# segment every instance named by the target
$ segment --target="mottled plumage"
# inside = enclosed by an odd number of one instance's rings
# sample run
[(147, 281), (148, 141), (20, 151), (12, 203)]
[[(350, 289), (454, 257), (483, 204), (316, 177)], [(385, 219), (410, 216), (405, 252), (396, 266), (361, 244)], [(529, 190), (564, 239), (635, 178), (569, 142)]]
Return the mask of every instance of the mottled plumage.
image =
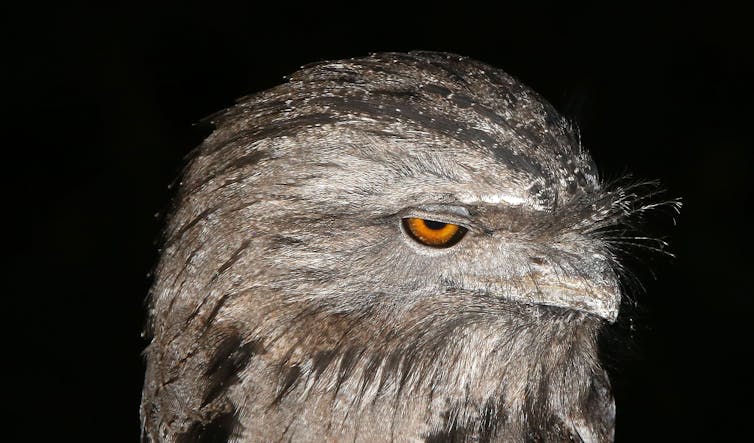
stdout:
[[(282, 85), (249, 97), (214, 118), (216, 129), (194, 153), (183, 176), (151, 295), (150, 329), (153, 339), (146, 351), (147, 371), (141, 411), (145, 441), (429, 441), (610, 441), (614, 430), (614, 406), (609, 382), (597, 356), (597, 336), (617, 316), (620, 297), (617, 262), (604, 232), (634, 210), (635, 198), (619, 188), (605, 191), (572, 126), (538, 95), (500, 70), (453, 54), (419, 53), (381, 55), (305, 66)], [(408, 236), (400, 221), (407, 216), (461, 225), (469, 230), (457, 245), (441, 249), (425, 246)]]

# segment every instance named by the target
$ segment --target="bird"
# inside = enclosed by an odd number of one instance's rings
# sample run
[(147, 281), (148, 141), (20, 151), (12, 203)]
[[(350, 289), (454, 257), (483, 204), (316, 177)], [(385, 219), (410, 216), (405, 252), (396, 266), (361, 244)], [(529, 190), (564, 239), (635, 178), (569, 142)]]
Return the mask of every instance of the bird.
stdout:
[(214, 130), (188, 157), (164, 232), (164, 240), (149, 296), (145, 378), (140, 409), (143, 442), (317, 442), (424, 442), (613, 441), (615, 430), (615, 404), (610, 381), (599, 353), (599, 336), (618, 317), (623, 293), (621, 260), (610, 238), (630, 215), (652, 206), (629, 188), (604, 184), (574, 125), (538, 94), (503, 71), (473, 59), (447, 52), (375, 53), (365, 57), (312, 63), (301, 68), (280, 85), (248, 96), (208, 119)]

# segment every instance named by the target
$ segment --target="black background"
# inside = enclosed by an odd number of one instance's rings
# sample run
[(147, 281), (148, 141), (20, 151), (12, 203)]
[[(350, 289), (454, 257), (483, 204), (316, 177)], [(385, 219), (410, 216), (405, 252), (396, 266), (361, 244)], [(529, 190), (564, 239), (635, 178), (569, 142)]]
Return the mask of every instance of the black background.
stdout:
[(6, 257), (10, 264), (3, 309), (5, 356), (3, 415), (12, 440), (135, 441), (138, 437), (138, 406), (143, 373), (141, 352), (148, 274), (157, 257), (159, 231), (173, 191), (167, 188), (179, 172), (184, 155), (211, 130), (196, 123), (203, 117), (231, 104), (236, 97), (276, 85), (303, 63), (390, 50), (444, 50), (470, 56), (504, 69), (538, 91), (582, 127), (583, 140), (607, 178), (630, 172), (639, 177), (660, 179), (671, 195), (683, 197), (684, 207), (676, 225), (659, 219), (653, 229), (667, 233), (677, 259), (646, 258), (658, 278), (645, 274), (633, 342), (612, 366), (618, 407), (617, 441), (732, 441), (752, 434), (752, 295), (748, 210), (751, 206), (754, 52), (751, 11), (721, 4), (694, 7), (682, 2), (655, 4), (600, 2), (584, 5), (532, 2), (491, 8), (466, 2), (409, 7), (376, 2), (301, 10), (288, 1), (271, 8), (250, 3), (242, 8), (207, 4), (134, 5), (111, 8), (36, 4), (3, 10), (5, 95), (3, 156), (6, 184)]

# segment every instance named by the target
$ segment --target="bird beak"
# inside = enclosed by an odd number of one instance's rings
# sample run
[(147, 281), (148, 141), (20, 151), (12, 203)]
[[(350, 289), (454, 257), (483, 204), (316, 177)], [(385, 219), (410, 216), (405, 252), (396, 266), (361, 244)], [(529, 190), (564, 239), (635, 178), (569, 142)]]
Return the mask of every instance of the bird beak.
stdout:
[(621, 294), (617, 279), (604, 281), (595, 281), (587, 277), (579, 278), (564, 276), (543, 275), (531, 275), (532, 278), (520, 285), (515, 292), (519, 292), (517, 298), (525, 300), (530, 303), (553, 306), (580, 311), (603, 318), (611, 323), (615, 321), (619, 312)]

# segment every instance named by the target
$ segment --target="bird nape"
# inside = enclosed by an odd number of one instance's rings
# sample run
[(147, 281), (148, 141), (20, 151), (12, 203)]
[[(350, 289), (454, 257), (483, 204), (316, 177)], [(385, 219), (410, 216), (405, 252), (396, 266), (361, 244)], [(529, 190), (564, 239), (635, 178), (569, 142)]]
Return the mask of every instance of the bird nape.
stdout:
[(147, 367), (141, 410), (143, 440), (156, 442), (231, 441), (470, 441), (609, 441), (613, 439), (615, 409), (609, 381), (598, 357), (597, 340), (601, 329), (616, 319), (621, 299), (616, 243), (626, 219), (653, 206), (643, 195), (623, 187), (603, 185), (575, 130), (544, 99), (502, 71), (473, 60), (445, 53), (379, 53), (368, 57), (308, 65), (292, 75), (287, 83), (251, 96), (213, 117), (214, 132), (194, 151), (182, 178), (150, 297)]

